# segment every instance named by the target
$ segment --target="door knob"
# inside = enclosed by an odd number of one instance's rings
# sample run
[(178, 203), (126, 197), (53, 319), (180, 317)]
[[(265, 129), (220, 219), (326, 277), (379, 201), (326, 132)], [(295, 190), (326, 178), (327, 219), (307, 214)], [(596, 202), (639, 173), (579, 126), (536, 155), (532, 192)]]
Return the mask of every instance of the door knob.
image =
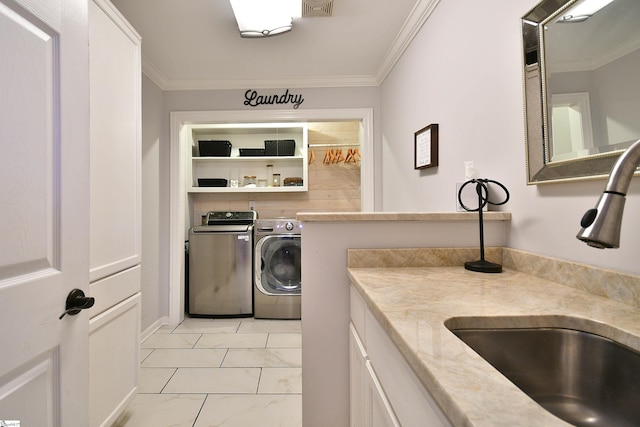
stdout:
[(66, 309), (64, 313), (58, 318), (61, 319), (68, 314), (72, 316), (78, 314), (81, 310), (91, 308), (94, 304), (96, 300), (92, 297), (86, 297), (84, 292), (79, 289), (73, 289), (68, 295), (66, 301)]

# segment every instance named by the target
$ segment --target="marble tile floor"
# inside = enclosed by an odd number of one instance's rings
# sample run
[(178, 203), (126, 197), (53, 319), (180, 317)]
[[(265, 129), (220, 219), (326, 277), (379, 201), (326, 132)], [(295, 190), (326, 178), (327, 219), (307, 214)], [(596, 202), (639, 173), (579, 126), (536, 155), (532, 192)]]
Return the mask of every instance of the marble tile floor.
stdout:
[(301, 390), (301, 337), (299, 320), (221, 319), (204, 319), (188, 318), (175, 328), (163, 327), (147, 338), (141, 345), (140, 387), (137, 395), (114, 426), (118, 427), (302, 427)]

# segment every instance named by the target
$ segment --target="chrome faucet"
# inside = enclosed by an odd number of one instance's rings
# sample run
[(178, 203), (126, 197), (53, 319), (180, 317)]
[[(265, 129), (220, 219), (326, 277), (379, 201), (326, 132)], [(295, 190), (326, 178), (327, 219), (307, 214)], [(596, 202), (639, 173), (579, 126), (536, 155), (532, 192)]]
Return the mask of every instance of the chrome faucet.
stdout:
[(581, 228), (576, 237), (585, 242), (590, 246), (601, 249), (608, 248), (619, 248), (621, 224), (626, 194), (637, 167), (640, 165), (640, 140), (638, 140), (623, 153), (613, 167), (605, 189), (598, 202), (596, 207), (587, 211), (581, 221)]

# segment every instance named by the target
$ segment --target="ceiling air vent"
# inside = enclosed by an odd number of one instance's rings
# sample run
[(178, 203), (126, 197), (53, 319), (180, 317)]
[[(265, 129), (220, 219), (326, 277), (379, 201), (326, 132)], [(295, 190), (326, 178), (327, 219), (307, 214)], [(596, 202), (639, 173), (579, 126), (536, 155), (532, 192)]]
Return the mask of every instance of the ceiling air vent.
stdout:
[(332, 16), (333, 6), (333, 0), (302, 0), (302, 17), (328, 17)]

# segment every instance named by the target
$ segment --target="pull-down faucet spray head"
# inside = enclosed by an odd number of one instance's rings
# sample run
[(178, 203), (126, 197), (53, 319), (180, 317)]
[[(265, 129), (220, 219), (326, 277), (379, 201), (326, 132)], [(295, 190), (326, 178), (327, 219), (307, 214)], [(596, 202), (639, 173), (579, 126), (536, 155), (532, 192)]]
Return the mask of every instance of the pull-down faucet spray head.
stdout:
[(640, 140), (638, 140), (623, 153), (613, 167), (606, 187), (595, 208), (588, 210), (584, 215), (581, 221), (581, 228), (576, 237), (589, 245), (600, 249), (609, 248), (619, 248), (621, 224), (626, 194), (632, 177), (640, 162)]

